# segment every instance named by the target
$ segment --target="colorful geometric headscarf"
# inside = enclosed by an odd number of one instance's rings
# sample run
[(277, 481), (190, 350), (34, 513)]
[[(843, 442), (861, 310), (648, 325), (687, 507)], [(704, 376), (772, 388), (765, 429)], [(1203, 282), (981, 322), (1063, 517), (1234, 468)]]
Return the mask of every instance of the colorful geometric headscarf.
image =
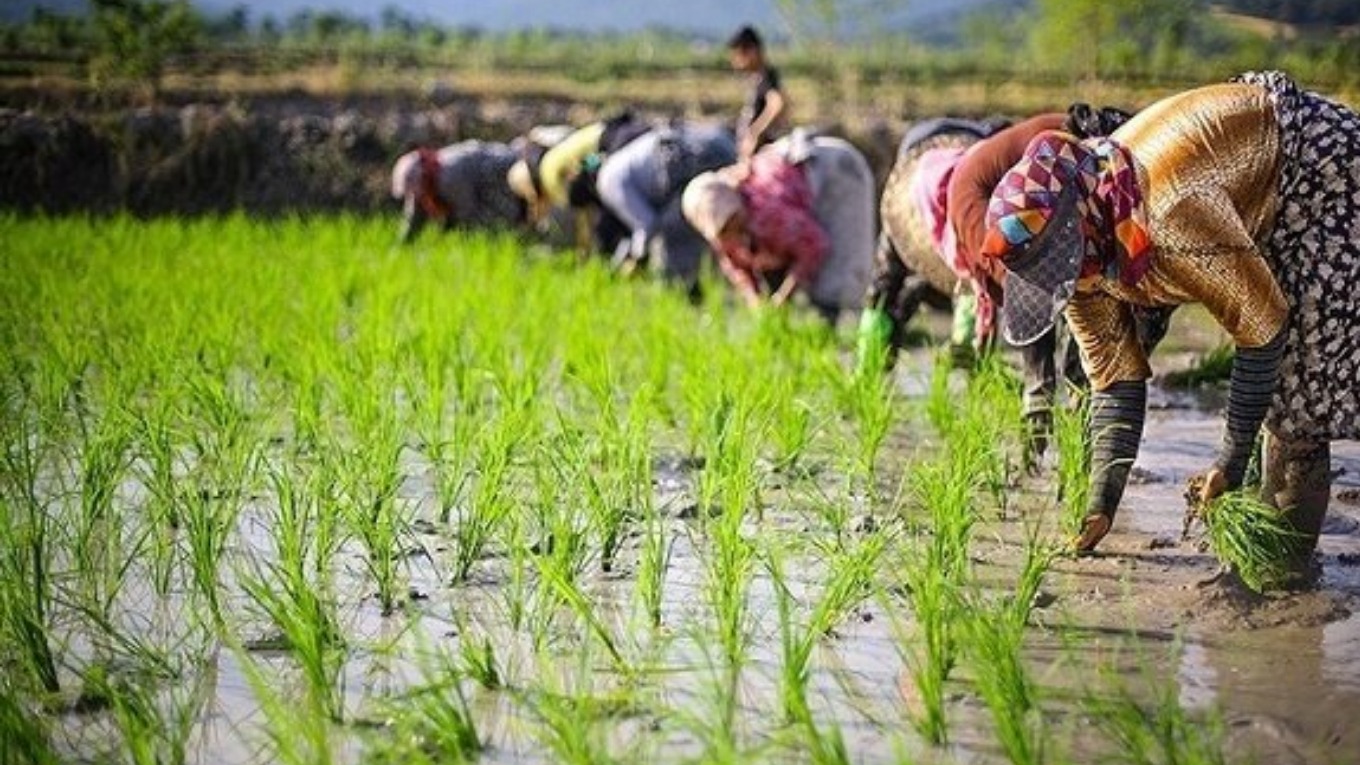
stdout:
[(1136, 172), (1127, 149), (1107, 137), (1083, 141), (1067, 133), (1052, 131), (1039, 134), (1028, 146), (1021, 160), (1004, 176), (992, 195), (987, 214), (988, 231), (982, 247), (983, 256), (1005, 258), (1039, 234), (1045, 228), (1064, 190), (1072, 183), (1079, 184), (1078, 207), (1088, 244), (1080, 272), (1083, 277), (1112, 270), (1126, 284), (1136, 283), (1149, 268), (1150, 241)]

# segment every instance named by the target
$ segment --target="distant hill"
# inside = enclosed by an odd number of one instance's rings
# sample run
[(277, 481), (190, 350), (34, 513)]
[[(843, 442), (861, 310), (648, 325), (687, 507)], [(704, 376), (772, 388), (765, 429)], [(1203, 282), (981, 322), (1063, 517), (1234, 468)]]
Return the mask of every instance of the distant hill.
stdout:
[[(708, 35), (722, 35), (744, 23), (753, 23), (777, 37), (787, 29), (775, 0), (638, 0), (630, 2), (607, 2), (597, 0), (330, 0), (195, 0), (195, 5), (206, 14), (223, 14), (238, 6), (246, 7), (253, 22), (269, 16), (281, 21), (304, 9), (337, 11), (376, 21), (385, 5), (392, 5), (411, 17), (449, 25), (473, 27), (495, 32), (529, 28), (546, 28), (580, 31), (634, 31), (657, 27)], [(866, 27), (897, 31), (922, 30), (923, 36), (936, 37), (949, 31), (964, 15), (989, 5), (1023, 6), (1025, 0), (851, 0), (842, 6), (869, 10), (848, 13), (843, 25), (852, 29)], [(64, 13), (78, 13), (88, 8), (87, 0), (6, 0), (0, 4), (0, 20), (25, 21), (36, 6)]]
[(1360, 25), (1360, 0), (1220, 0), (1216, 4), (1225, 10), (1259, 18), (1293, 25), (1337, 27)]
[[(657, 27), (712, 36), (721, 35), (743, 23), (753, 23), (776, 37), (788, 29), (776, 0), (642, 0), (607, 2), (603, 0), (192, 0), (207, 15), (221, 15), (238, 6), (245, 7), (254, 22), (269, 16), (281, 21), (303, 10), (335, 11), (375, 21), (389, 4), (412, 18), (496, 32), (530, 28), (547, 28), (570, 31), (633, 31)], [(840, 0), (841, 7), (868, 11), (847, 13), (846, 27), (908, 32), (918, 39), (945, 43), (957, 39), (960, 21), (972, 14), (993, 10), (1008, 15), (1030, 4), (1033, 0)], [(1216, 11), (1302, 27), (1352, 27), (1360, 25), (1360, 0), (1209, 0)], [(62, 14), (79, 14), (89, 9), (88, 0), (0, 0), (0, 21), (25, 21), (38, 6)], [(812, 0), (792, 0), (794, 5), (812, 6)]]

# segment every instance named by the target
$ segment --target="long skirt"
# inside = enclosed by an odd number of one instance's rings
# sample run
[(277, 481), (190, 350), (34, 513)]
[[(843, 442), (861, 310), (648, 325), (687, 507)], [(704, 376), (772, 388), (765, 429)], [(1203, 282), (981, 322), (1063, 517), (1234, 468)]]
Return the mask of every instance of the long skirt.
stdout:
[(1267, 89), (1281, 130), (1281, 164), (1278, 211), (1264, 254), (1288, 300), (1290, 312), (1280, 381), (1265, 425), (1278, 437), (1292, 441), (1317, 441), (1360, 438), (1360, 114), (1314, 93), (1304, 91), (1280, 72), (1250, 72), (1237, 79)]

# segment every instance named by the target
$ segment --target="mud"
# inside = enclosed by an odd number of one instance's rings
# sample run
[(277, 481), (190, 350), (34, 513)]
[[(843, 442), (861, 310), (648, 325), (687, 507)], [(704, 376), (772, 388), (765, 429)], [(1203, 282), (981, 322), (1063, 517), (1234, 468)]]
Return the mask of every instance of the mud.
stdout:
[[(1345, 763), (1360, 759), (1360, 730), (1353, 725), (1360, 703), (1360, 573), (1351, 562), (1360, 550), (1354, 506), (1334, 501), (1319, 547), (1322, 577), (1310, 591), (1258, 596), (1219, 574), (1217, 562), (1192, 542), (1178, 542), (1184, 483), (1212, 460), (1221, 428), (1221, 419), (1198, 408), (1170, 407), (1151, 414), (1136, 468), (1155, 479), (1130, 485), (1119, 517), (1096, 557), (1065, 561), (1054, 579), (1063, 609), (1074, 627), (1098, 635), (1116, 635), (1133, 629), (1167, 643), (1179, 641), (1179, 663), (1174, 669), (1183, 701), (1198, 706), (1219, 705), (1225, 714), (1234, 761)], [(1344, 471), (1334, 482), (1333, 497), (1354, 493), (1359, 483), (1360, 448), (1350, 443), (1337, 445), (1332, 467)]]

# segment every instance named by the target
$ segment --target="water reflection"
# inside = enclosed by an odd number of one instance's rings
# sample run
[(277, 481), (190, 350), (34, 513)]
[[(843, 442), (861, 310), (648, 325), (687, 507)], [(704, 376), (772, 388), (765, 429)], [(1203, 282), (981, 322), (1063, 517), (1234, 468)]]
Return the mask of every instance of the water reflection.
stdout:
[(1198, 633), (1185, 646), (1177, 672), (1183, 704), (1198, 708), (1219, 705), (1228, 724), (1229, 758), (1269, 763), (1306, 762), (1353, 762), (1360, 753), (1360, 731), (1352, 724), (1360, 710), (1360, 617), (1354, 616), (1341, 621), (1318, 627), (1287, 627), (1223, 634)]

